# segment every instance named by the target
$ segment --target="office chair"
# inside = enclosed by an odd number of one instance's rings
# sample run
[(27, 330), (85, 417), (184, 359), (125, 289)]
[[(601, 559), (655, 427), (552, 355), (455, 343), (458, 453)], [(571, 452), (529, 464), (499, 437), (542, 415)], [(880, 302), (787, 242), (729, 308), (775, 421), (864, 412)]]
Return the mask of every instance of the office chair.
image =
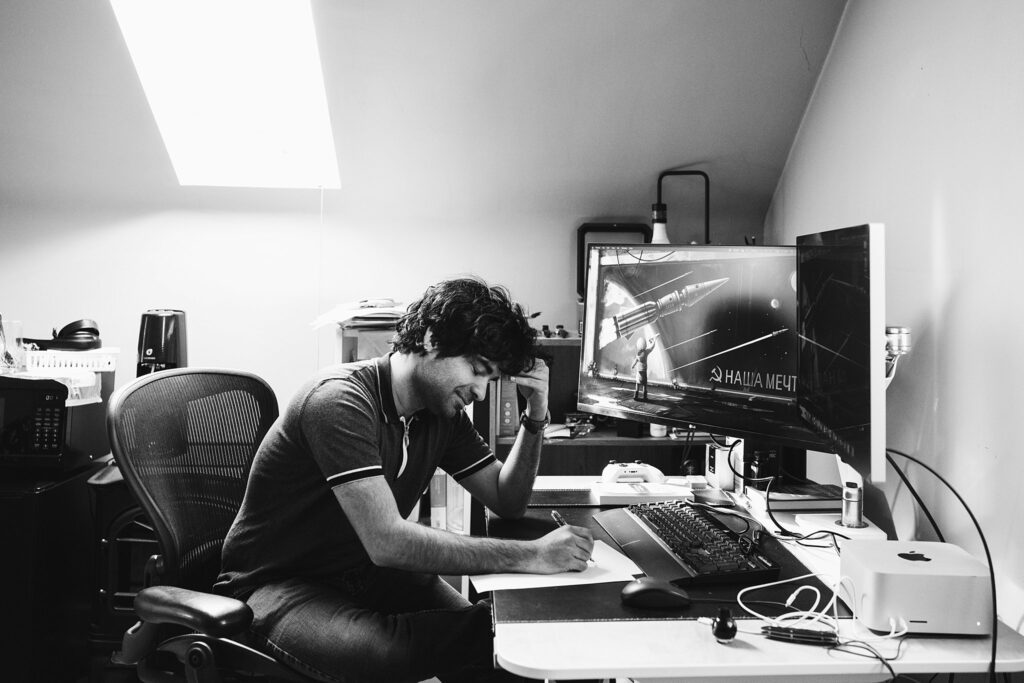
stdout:
[(241, 678), (310, 683), (309, 679), (246, 644), (248, 628), (254, 615), (246, 603), (210, 592), (219, 572), (222, 544), (243, 498), (251, 463), (259, 444), (279, 413), (273, 390), (256, 375), (228, 370), (183, 368), (143, 376), (115, 393), (108, 408), (107, 425), (112, 453), (134, 498), (154, 527), (160, 552), (147, 561), (145, 585), (133, 603), (140, 621), (127, 631), (114, 661), (135, 666), (142, 683), (188, 682), (213, 683)]

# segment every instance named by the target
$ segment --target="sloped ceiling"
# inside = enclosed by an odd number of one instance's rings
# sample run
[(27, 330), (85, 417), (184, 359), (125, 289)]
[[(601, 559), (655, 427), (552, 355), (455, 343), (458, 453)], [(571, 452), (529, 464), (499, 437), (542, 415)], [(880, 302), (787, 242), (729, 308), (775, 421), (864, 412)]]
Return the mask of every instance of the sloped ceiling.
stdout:
[[(420, 212), (561, 211), (574, 218), (597, 216), (648, 221), (658, 171), (678, 167), (698, 168), (711, 175), (714, 221), (735, 235), (757, 233), (845, 5), (839, 0), (313, 0), (342, 185), (330, 201), (349, 212), (368, 213), (399, 202)], [(102, 0), (4, 0), (0, 10), (0, 202), (8, 205), (241, 207), (274, 210), (308, 202), (309, 192), (179, 188), (109, 4)], [(696, 239), (703, 216), (702, 187), (679, 180), (666, 185), (671, 220), (690, 220)]]

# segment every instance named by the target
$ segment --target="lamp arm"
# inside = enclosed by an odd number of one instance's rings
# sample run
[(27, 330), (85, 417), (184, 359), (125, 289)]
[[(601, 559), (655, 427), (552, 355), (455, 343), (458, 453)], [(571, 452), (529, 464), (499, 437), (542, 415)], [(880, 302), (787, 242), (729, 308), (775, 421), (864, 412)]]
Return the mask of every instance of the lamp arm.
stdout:
[(704, 171), (696, 170), (668, 170), (660, 173), (658, 178), (657, 187), (657, 204), (662, 206), (662, 182), (665, 177), (670, 176), (699, 176), (703, 178), (704, 182), (705, 234), (705, 243), (710, 245), (710, 180), (708, 175)]

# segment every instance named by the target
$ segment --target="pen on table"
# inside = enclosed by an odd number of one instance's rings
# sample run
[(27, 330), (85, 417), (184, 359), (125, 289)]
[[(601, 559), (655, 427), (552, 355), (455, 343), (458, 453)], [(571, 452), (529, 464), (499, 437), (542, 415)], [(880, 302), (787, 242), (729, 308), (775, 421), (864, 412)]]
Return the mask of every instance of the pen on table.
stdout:
[[(565, 520), (557, 510), (551, 510), (551, 516), (558, 526), (565, 526), (568, 524)], [(586, 561), (591, 564), (595, 564), (595, 560), (591, 557)]]

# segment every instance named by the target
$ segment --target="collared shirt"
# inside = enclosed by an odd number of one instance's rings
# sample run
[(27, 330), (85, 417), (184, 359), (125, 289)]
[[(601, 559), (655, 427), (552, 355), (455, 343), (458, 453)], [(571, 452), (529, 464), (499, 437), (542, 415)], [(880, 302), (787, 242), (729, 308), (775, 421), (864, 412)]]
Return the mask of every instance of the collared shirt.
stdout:
[(464, 411), (446, 419), (422, 410), (407, 420), (400, 419), (392, 397), (390, 355), (371, 360), (337, 366), (322, 371), (303, 386), (267, 434), (254, 459), (244, 501), (225, 542), (217, 591), (243, 599), (261, 584), (299, 576), (328, 579), (370, 562), (367, 554), (334, 495), (333, 489), (363, 478), (383, 476), (391, 489), (401, 516), (409, 516), (438, 466), (459, 481), (488, 465), (495, 458)]

